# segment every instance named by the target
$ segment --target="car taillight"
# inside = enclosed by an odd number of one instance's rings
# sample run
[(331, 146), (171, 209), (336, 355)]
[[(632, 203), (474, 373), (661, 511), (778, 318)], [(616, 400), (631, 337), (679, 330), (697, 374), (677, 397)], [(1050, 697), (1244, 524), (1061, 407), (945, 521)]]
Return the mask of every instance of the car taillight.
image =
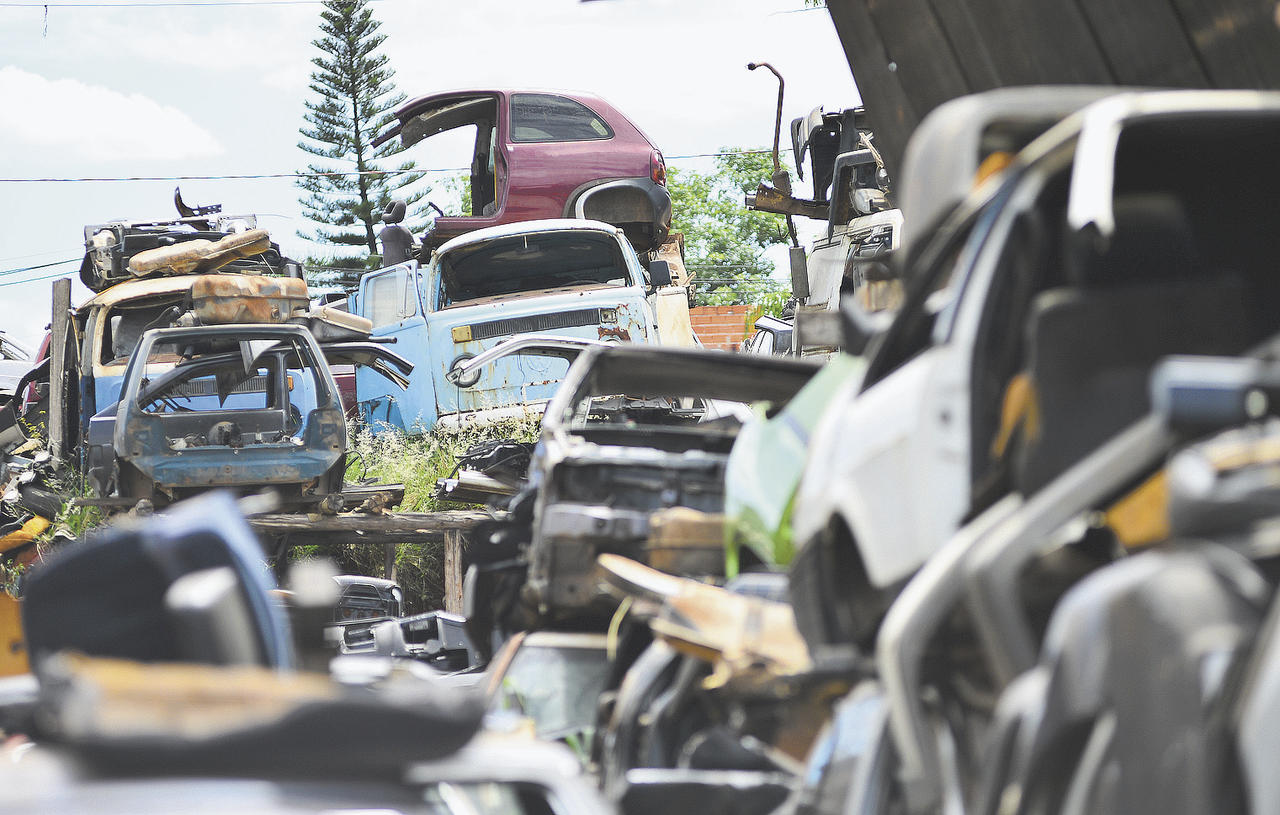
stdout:
[(653, 150), (651, 154), (651, 170), (650, 175), (652, 182), (665, 186), (666, 182), (666, 173), (665, 162), (661, 152), (657, 150)]

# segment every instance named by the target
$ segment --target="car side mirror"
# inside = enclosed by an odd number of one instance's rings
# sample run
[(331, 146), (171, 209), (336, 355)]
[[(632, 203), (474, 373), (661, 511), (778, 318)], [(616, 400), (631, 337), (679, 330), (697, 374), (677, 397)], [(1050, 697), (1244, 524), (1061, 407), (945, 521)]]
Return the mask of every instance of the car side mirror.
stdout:
[(654, 260), (649, 263), (648, 267), (650, 278), (650, 285), (652, 289), (668, 286), (672, 284), (672, 277), (668, 261), (662, 260)]

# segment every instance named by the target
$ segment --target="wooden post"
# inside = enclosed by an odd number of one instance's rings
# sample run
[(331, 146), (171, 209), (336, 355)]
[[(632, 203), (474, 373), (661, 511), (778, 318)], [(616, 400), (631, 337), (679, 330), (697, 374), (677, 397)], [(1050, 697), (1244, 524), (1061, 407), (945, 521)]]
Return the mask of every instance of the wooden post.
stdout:
[(397, 544), (393, 543), (384, 543), (384, 578), (393, 581), (397, 580), (396, 569), (396, 562)]
[(447, 530), (444, 535), (444, 585), (443, 604), (446, 611), (459, 614), (463, 613), (463, 558), (464, 536), (462, 530)]
[(68, 394), (67, 381), (68, 377), (66, 345), (68, 341), (71, 283), (69, 277), (54, 281), (52, 288), (52, 311), (50, 348), (49, 399), (48, 428), (50, 453), (55, 458), (61, 458), (65, 452), (66, 434), (68, 429), (66, 421), (67, 409), (66, 399)]

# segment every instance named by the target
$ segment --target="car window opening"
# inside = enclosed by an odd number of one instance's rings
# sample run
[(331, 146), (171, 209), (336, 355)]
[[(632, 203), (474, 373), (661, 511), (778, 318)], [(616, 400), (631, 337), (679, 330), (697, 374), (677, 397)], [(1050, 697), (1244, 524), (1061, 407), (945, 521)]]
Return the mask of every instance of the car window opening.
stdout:
[(443, 306), (482, 298), (525, 293), (577, 286), (625, 286), (631, 284), (629, 271), (616, 240), (605, 234), (554, 233), (543, 235), (523, 235), (458, 249), (442, 258)]

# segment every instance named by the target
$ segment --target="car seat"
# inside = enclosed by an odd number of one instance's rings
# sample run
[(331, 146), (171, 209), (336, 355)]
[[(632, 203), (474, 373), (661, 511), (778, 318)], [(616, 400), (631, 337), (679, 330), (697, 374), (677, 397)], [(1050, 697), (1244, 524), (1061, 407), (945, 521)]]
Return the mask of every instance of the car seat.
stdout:
[(31, 662), (38, 674), (44, 658), (61, 651), (147, 662), (249, 663), (284, 669), (293, 665), (292, 643), (284, 610), (268, 594), (274, 585), (263, 563), (263, 551), (230, 494), (217, 492), (189, 500), (142, 523), (115, 527), (79, 544), (61, 549), (29, 574), (23, 585), (23, 626)]
[(1099, 250), (1096, 244), (1077, 239), (1066, 263), (1069, 285), (1044, 291), (1033, 301), (1027, 326), (1028, 371), (1036, 401), (1038, 426), (1025, 428), (1024, 444), (1014, 466), (1014, 487), (1029, 495), (1150, 410), (1148, 383), (1152, 366), (1169, 354), (1238, 354), (1261, 334), (1251, 323), (1247, 287), (1240, 275), (1207, 267), (1197, 256), (1188, 219), (1179, 201), (1170, 195), (1119, 196), (1114, 203), (1115, 231), (1107, 246)]
[(991, 751), (976, 795), (976, 813), (1021, 812), (1161, 813), (1240, 812), (1238, 777), (1230, 765), (1227, 700), (1234, 668), (1251, 644), (1265, 612), (1268, 589), (1265, 580), (1246, 559), (1222, 547), (1208, 546), (1194, 550), (1151, 552), (1121, 561), (1088, 577), (1065, 595), (1052, 618), (1038, 666), (1010, 685), (1000, 701), (990, 734)]

